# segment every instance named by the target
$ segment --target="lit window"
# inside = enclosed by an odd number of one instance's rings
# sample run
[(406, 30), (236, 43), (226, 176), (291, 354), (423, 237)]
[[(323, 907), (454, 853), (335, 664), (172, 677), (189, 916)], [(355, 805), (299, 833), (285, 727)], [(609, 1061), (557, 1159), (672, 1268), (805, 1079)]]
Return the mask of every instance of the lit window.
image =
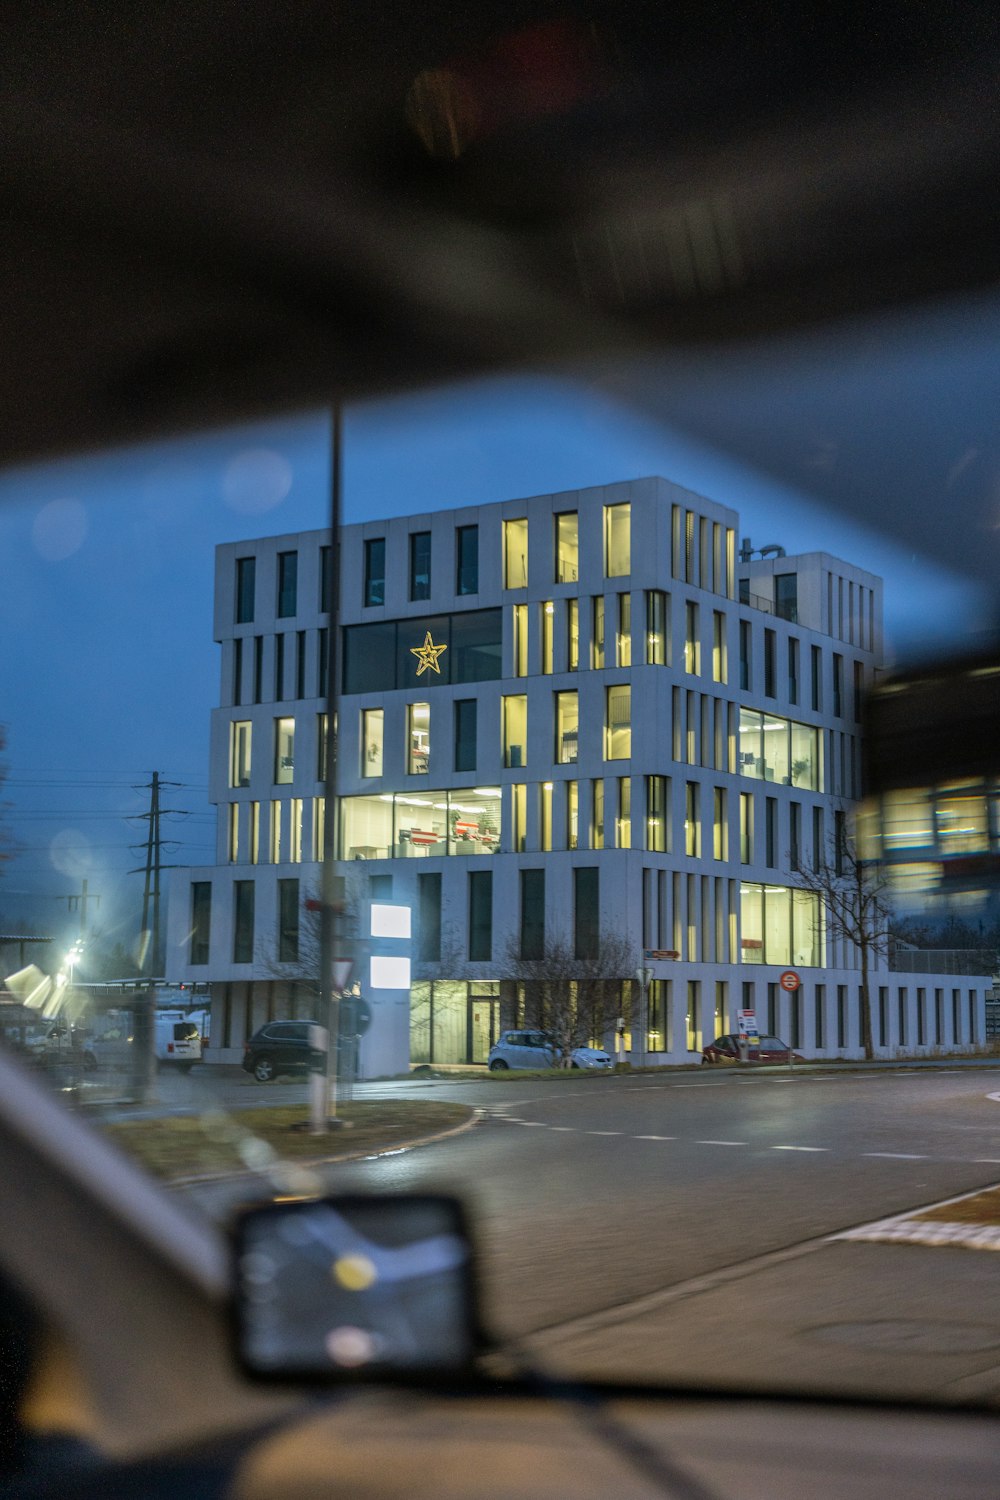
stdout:
[(555, 604), (551, 601), (545, 601), (540, 607), (541, 663), (542, 673), (547, 675), (553, 673), (553, 631)]
[(232, 802), (229, 807), (228, 852), (229, 862), (234, 863), (238, 861), (239, 843), (239, 821), (240, 805)]
[(568, 849), (576, 849), (579, 843), (578, 830), (579, 821), (578, 814), (579, 808), (578, 783), (575, 779), (565, 782), (566, 790), (567, 844)]
[(302, 863), (302, 841), (303, 803), (302, 799), (292, 798), (290, 804), (290, 862), (297, 863)]
[(667, 604), (668, 596), (661, 590), (651, 590), (646, 592), (646, 649), (645, 658), (647, 664), (666, 665), (668, 660), (667, 635)]
[(260, 849), (260, 803), (255, 801), (251, 805), (250, 833), (251, 843), (251, 862), (256, 865), (259, 861)]
[(685, 853), (692, 857), (699, 858), (701, 854), (700, 795), (699, 783), (689, 781), (686, 785), (685, 827)]
[(528, 552), (528, 522), (526, 517), (503, 522), (503, 551), (504, 587), (508, 589), (522, 588), (527, 586)]
[(662, 775), (650, 775), (645, 778), (646, 782), (646, 849), (655, 852), (667, 852), (667, 778)]
[(618, 594), (618, 627), (616, 637), (616, 664), (619, 668), (631, 666), (631, 595), (627, 593)]
[(618, 781), (618, 815), (616, 821), (616, 847), (620, 849), (627, 849), (631, 847), (631, 777), (620, 777)]
[(592, 813), (590, 847), (595, 850), (604, 848), (604, 781), (601, 777), (592, 781)]
[(427, 774), (429, 766), (429, 703), (407, 704), (407, 774)]
[(578, 581), (579, 554), (578, 531), (578, 514), (574, 512), (558, 514), (555, 518), (555, 546), (556, 554), (555, 581), (559, 583), (570, 583)]
[(630, 551), (630, 503), (606, 506), (604, 511), (605, 525), (605, 573), (607, 577), (628, 576), (631, 570)]
[(728, 800), (725, 788), (715, 787), (713, 797), (713, 857), (717, 860), (724, 861), (728, 859)]
[(526, 677), (528, 672), (528, 606), (521, 604), (513, 607), (512, 615), (513, 625), (513, 675), (517, 677)]
[(269, 832), (270, 860), (271, 864), (279, 864), (281, 860), (281, 841), (282, 805), (280, 801), (275, 800), (270, 803), (270, 828)]
[(700, 675), (701, 668), (698, 608), (696, 603), (688, 601), (686, 605), (685, 662), (685, 672), (694, 675)]
[(502, 699), (503, 762), (505, 766), (517, 768), (526, 765), (527, 695), (509, 695)]
[(540, 848), (544, 853), (552, 850), (552, 801), (553, 785), (550, 781), (540, 785)]
[(605, 664), (605, 601), (603, 596), (595, 596), (592, 601), (593, 608), (591, 650), (591, 668), (596, 669), (602, 669)]
[(728, 671), (725, 615), (719, 611), (713, 611), (713, 680), (718, 683), (725, 684), (728, 679)]
[(577, 671), (579, 666), (579, 601), (575, 598), (566, 600), (567, 612), (567, 639), (568, 657), (567, 666), (569, 671)]
[(609, 687), (606, 693), (605, 760), (629, 759), (631, 755), (631, 691), (628, 683)]
[(512, 845), (514, 852), (523, 852), (526, 847), (526, 828), (527, 788), (524, 783), (514, 783), (511, 787), (512, 815)]
[(362, 777), (377, 777), (383, 775), (384, 725), (384, 711), (379, 709), (361, 711)]
[(578, 694), (575, 690), (555, 693), (556, 726), (555, 745), (555, 761), (559, 764), (574, 764), (578, 758), (578, 741), (579, 721)]
[(274, 780), (275, 784), (291, 784), (294, 776), (294, 756), (295, 722), (294, 717), (275, 719), (275, 749)]

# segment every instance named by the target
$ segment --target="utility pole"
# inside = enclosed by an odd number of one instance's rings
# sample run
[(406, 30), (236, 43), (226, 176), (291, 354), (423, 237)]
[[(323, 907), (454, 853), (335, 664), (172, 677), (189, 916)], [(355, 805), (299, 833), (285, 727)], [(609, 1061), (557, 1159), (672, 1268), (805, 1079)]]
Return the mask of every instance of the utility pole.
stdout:
[(81, 883), (81, 893), (74, 893), (54, 898), (58, 900), (66, 900), (68, 912), (80, 911), (80, 944), (86, 943), (87, 929), (87, 914), (89, 902), (94, 902), (99, 906), (101, 898), (99, 893), (90, 893), (88, 887), (88, 880), (84, 878)]
[(181, 787), (181, 783), (163, 781), (157, 771), (152, 771), (151, 782), (140, 789), (150, 792), (149, 811), (135, 816), (149, 824), (145, 843), (145, 864), (127, 873), (144, 873), (142, 931), (144, 948), (141, 966), (143, 973), (151, 978), (163, 976), (164, 967), (161, 938), (161, 870), (172, 867), (163, 864), (161, 854), (164, 841), (160, 834), (161, 818), (164, 813), (182, 813), (183, 810), (160, 807), (160, 792), (165, 787)]

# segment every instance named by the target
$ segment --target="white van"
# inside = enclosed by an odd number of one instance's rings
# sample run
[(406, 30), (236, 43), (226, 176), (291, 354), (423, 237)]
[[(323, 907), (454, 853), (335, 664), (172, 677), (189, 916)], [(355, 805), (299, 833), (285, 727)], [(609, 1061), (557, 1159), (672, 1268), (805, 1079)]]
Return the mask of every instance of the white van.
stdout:
[(202, 1051), (201, 1035), (197, 1022), (182, 1010), (158, 1010), (155, 1015), (155, 1028), (154, 1045), (157, 1062), (162, 1065), (173, 1066), (186, 1072), (194, 1063), (201, 1061)]

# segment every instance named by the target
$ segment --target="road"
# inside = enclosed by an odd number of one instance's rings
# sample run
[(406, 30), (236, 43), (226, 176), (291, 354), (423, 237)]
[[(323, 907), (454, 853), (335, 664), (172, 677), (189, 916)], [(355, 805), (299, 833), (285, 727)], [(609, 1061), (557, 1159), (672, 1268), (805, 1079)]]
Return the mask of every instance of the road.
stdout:
[[(1000, 1087), (996, 1071), (942, 1068), (934, 1071), (847, 1073), (803, 1071), (686, 1073), (662, 1079), (640, 1076), (476, 1083), (416, 1082), (379, 1086), (379, 1091), (462, 1099), (483, 1109), (483, 1122), (467, 1133), (423, 1148), (324, 1169), (329, 1189), (451, 1190), (469, 1202), (477, 1228), (490, 1324), (506, 1337), (554, 1333), (609, 1308), (626, 1308), (695, 1280), (780, 1256), (860, 1223), (1000, 1181), (1000, 1102), (988, 1096)], [(993, 1257), (965, 1251), (927, 1251), (930, 1281), (945, 1272), (945, 1256), (965, 1274), (993, 1275)], [(219, 1213), (234, 1194), (246, 1200), (246, 1184), (197, 1188), (191, 1194)], [(905, 1257), (909, 1276), (923, 1252), (895, 1248), (881, 1253)], [(302, 1097), (302, 1085), (281, 1085), (267, 1097)], [(844, 1246), (859, 1265), (871, 1246)], [(831, 1284), (812, 1284), (812, 1298), (833, 1295)], [(241, 1101), (263, 1096), (234, 1082)], [(976, 1298), (992, 1297), (992, 1285), (984, 1282)]]

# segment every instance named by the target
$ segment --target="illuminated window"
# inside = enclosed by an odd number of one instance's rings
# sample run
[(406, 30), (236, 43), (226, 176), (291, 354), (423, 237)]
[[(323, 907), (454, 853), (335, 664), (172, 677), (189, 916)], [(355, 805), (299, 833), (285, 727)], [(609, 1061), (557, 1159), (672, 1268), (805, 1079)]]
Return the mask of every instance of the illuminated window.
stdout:
[(281, 838), (282, 828), (282, 805), (280, 801), (274, 800), (270, 804), (269, 854), (272, 865), (281, 863), (282, 842)]
[(527, 801), (527, 788), (525, 783), (514, 783), (511, 787), (512, 831), (512, 845), (514, 852), (523, 852), (526, 847)]
[(629, 684), (621, 684), (606, 688), (605, 760), (629, 759), (631, 755), (631, 690)]
[(292, 863), (302, 863), (302, 837), (303, 815), (303, 799), (293, 798), (290, 803), (290, 826), (289, 830), (290, 848), (289, 858)]
[(430, 708), (428, 702), (407, 704), (407, 774), (426, 774), (429, 766), (429, 724)]
[(646, 592), (646, 648), (645, 659), (647, 664), (665, 665), (668, 661), (668, 597), (663, 591), (651, 590)]
[(380, 709), (362, 710), (361, 719), (362, 777), (380, 777), (383, 773), (384, 723), (384, 711)]
[(238, 861), (239, 845), (239, 821), (240, 805), (232, 802), (229, 806), (228, 851), (229, 862), (234, 863)]
[(752, 793), (740, 793), (740, 856), (742, 864), (752, 864), (754, 857), (754, 807)]
[(513, 625), (513, 674), (518, 677), (528, 676), (528, 606), (520, 604), (513, 607), (512, 615)]
[(290, 717), (275, 719), (275, 744), (274, 775), (273, 779), (275, 784), (291, 784), (294, 776), (295, 719)]
[(324, 798), (314, 798), (312, 804), (312, 858), (314, 862), (320, 862), (324, 859), (325, 819), (326, 803)]
[(618, 627), (616, 637), (616, 664), (619, 668), (631, 666), (631, 595), (627, 593), (618, 594)]
[(579, 843), (578, 832), (578, 812), (579, 808), (578, 783), (575, 779), (565, 782), (566, 795), (567, 847), (572, 850), (577, 848)]
[(616, 848), (625, 849), (631, 848), (631, 777), (620, 777), (618, 781), (618, 815), (616, 821)]
[(727, 647), (726, 638), (726, 623), (724, 614), (719, 611), (713, 611), (713, 680), (718, 683), (725, 684), (728, 679)]
[(721, 787), (715, 787), (713, 793), (713, 857), (717, 860), (724, 861), (728, 859), (728, 801), (726, 789)]
[(553, 670), (553, 631), (555, 604), (551, 601), (545, 601), (540, 607), (541, 665), (542, 674), (551, 674)]
[(578, 532), (578, 514), (574, 512), (556, 514), (555, 521), (555, 581), (559, 583), (572, 583), (578, 580), (579, 553)]
[(230, 787), (248, 787), (250, 783), (251, 761), (251, 723), (247, 721), (231, 722), (230, 733)]
[(579, 710), (577, 690), (555, 693), (555, 763), (560, 764), (575, 763), (578, 759)]
[(522, 588), (527, 586), (528, 570), (528, 522), (526, 517), (503, 522), (503, 553), (504, 587), (508, 589)]
[(667, 778), (662, 775), (649, 775), (645, 778), (646, 788), (646, 849), (655, 852), (666, 852), (668, 833), (667, 806)]
[(590, 847), (595, 850), (604, 848), (604, 781), (601, 777), (592, 781), (592, 815), (590, 837)]
[(602, 669), (605, 664), (605, 601), (603, 596), (595, 596), (592, 601), (591, 669)]
[(569, 671), (577, 671), (579, 666), (579, 601), (575, 598), (566, 600), (567, 618), (567, 639), (568, 657), (567, 666)]
[(502, 710), (503, 762), (505, 766), (517, 768), (526, 765), (527, 695), (509, 695), (502, 698)]
[(688, 600), (685, 612), (686, 624), (684, 662), (686, 672), (693, 675), (700, 675), (701, 667), (701, 660), (699, 630), (699, 617), (698, 604)]
[(544, 853), (552, 850), (552, 803), (553, 785), (550, 781), (540, 785), (540, 848)]
[(260, 855), (260, 803), (255, 801), (251, 805), (250, 825), (251, 863), (258, 864)]
[(700, 858), (701, 854), (700, 791), (698, 782), (687, 782), (686, 787), (685, 820), (685, 853), (690, 856)]
[(631, 571), (630, 548), (630, 503), (606, 506), (604, 511), (605, 529), (605, 573), (607, 577), (627, 576)]

